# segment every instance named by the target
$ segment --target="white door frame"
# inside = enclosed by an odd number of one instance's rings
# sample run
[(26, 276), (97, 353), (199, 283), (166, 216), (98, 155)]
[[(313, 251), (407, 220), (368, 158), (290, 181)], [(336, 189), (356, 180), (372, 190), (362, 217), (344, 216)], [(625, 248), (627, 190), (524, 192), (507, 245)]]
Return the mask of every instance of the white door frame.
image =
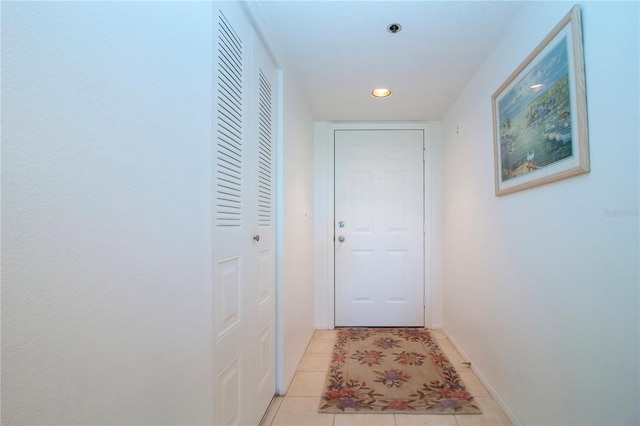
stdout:
[(430, 270), (431, 266), (431, 187), (432, 171), (430, 166), (431, 150), (431, 124), (427, 122), (348, 122), (342, 123), (320, 122), (315, 125), (314, 146), (315, 214), (315, 242), (316, 252), (315, 256), (316, 306), (316, 329), (335, 328), (335, 319), (334, 242), (334, 131), (339, 130), (423, 130), (425, 141), (424, 203), (425, 230), (424, 239), (424, 264), (425, 270), (424, 281), (425, 327), (432, 327), (432, 298)]

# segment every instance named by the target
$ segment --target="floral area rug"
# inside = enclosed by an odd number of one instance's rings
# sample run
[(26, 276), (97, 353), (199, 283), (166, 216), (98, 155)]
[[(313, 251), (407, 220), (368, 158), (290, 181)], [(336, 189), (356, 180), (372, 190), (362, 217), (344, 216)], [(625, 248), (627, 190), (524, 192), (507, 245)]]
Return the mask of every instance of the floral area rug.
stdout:
[(319, 412), (328, 413), (370, 413), (481, 414), (480, 410), (470, 393), (466, 391), (457, 373), (427, 329), (413, 328), (351, 328), (339, 330), (320, 405)]

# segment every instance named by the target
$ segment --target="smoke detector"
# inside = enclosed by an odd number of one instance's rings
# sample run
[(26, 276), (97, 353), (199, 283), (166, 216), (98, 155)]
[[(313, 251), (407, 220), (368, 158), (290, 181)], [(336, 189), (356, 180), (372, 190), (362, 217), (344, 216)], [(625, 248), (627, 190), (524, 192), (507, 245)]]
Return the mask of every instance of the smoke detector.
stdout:
[(402, 26), (400, 24), (396, 23), (392, 23), (387, 26), (387, 31), (393, 34), (395, 34), (401, 31), (402, 30)]

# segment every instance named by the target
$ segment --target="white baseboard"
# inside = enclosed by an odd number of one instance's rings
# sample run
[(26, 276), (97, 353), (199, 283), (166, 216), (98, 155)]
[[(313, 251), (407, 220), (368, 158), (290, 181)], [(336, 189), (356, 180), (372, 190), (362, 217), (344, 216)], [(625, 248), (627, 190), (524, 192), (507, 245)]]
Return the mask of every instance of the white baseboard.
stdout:
[(522, 425), (523, 423), (518, 419), (484, 375), (481, 370), (479, 370), (474, 362), (461, 347), (455, 339), (446, 329), (441, 327), (441, 329), (451, 343), (459, 353), (464, 360), (471, 362), (471, 368), (480, 381), (484, 386), (509, 419), (513, 425)]

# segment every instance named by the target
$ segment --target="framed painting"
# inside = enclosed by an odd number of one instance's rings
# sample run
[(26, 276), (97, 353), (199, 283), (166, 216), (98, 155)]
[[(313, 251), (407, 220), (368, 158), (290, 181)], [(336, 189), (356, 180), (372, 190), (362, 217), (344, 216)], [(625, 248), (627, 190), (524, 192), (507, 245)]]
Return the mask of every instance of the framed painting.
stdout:
[(499, 196), (589, 172), (590, 168), (589, 155), (585, 77), (580, 10), (578, 5), (570, 11), (492, 96), (495, 169), (495, 194)]

